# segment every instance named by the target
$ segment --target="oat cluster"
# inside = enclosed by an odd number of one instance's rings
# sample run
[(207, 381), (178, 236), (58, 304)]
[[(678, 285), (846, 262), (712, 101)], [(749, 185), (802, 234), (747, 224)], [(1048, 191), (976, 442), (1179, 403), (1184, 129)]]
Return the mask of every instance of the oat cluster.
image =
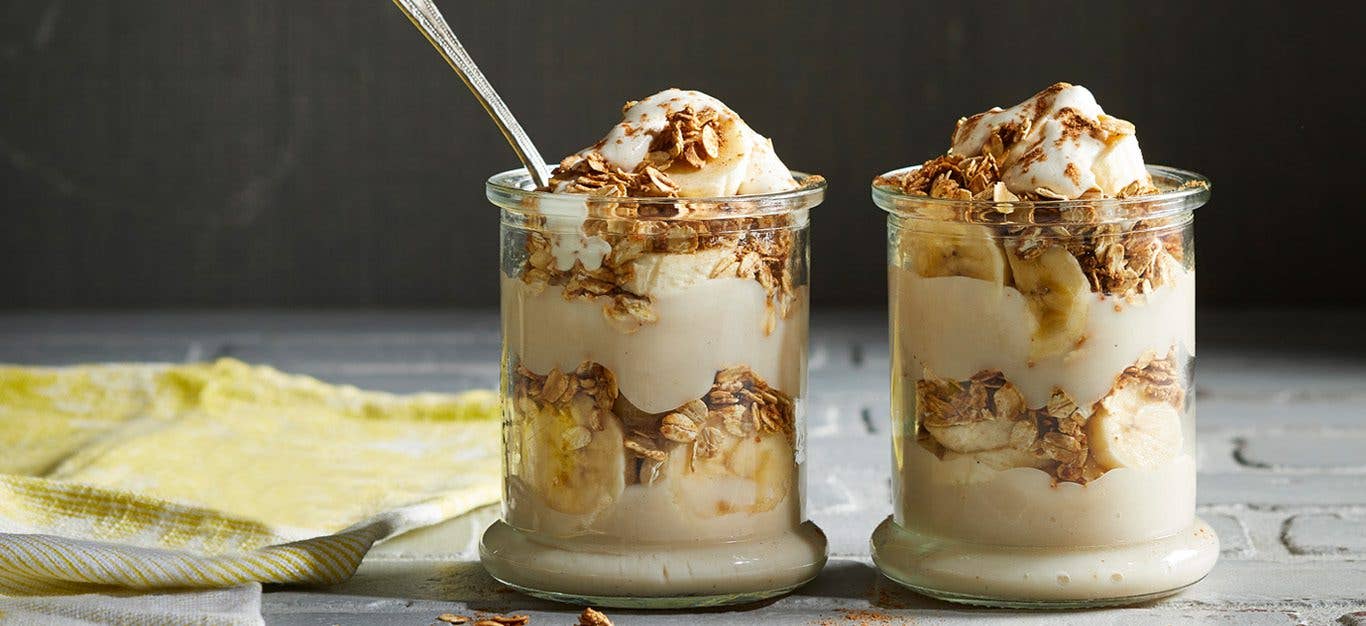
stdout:
[(1161, 358), (1149, 350), (1134, 364), (1123, 371), (1116, 382), (1115, 389), (1138, 385), (1147, 399), (1155, 401), (1166, 402), (1179, 409), (1184, 405), (1187, 393), (1181, 383), (1174, 351)]
[(597, 150), (569, 155), (552, 171), (549, 189), (555, 189), (563, 185), (562, 191), (612, 197), (677, 197), (678, 186), (658, 169), (644, 162), (632, 173), (611, 164)]
[(627, 483), (633, 484), (658, 478), (670, 448), (687, 444), (696, 458), (713, 458), (723, 450), (732, 439), (772, 434), (794, 438), (796, 425), (795, 403), (790, 396), (770, 386), (747, 366), (738, 366), (718, 371), (707, 393), (672, 410), (657, 414), (641, 412), (619, 395), (614, 373), (601, 365), (585, 361), (572, 373), (566, 374), (555, 368), (542, 377), (519, 363), (513, 370), (513, 403), (523, 415), (543, 415), (548, 410), (569, 411), (577, 423), (562, 435), (573, 450), (586, 447), (608, 418), (620, 420), (624, 433), (622, 444), (628, 454)]
[(715, 376), (713, 386), (702, 400), (708, 410), (708, 421), (719, 422), (726, 433), (736, 437), (744, 437), (756, 432), (761, 434), (774, 433), (793, 434), (795, 429), (795, 406), (791, 397), (780, 391), (771, 387), (748, 367), (742, 365), (719, 371)]
[(960, 155), (949, 154), (926, 161), (920, 168), (895, 175), (878, 177), (873, 183), (881, 187), (889, 187), (908, 195), (966, 201), (970, 200), (1004, 202), (1013, 202), (1023, 199), (1009, 191), (1001, 180), (1001, 170), (995, 156), (988, 153), (975, 157), (964, 157)]
[(665, 172), (675, 167), (698, 169), (720, 155), (720, 137), (718, 133), (719, 113), (714, 109), (708, 108), (698, 111), (691, 105), (686, 105), (681, 109), (667, 114), (665, 128), (654, 136), (645, 160), (646, 165)]
[(1089, 459), (1089, 448), (1085, 425), (1089, 414), (1083, 413), (1074, 400), (1061, 390), (1055, 387), (1046, 406), (1030, 412), (1041, 434), (1029, 451), (1049, 459), (1055, 464), (1050, 468), (1055, 477), (1063, 481), (1084, 483), (1099, 477), (1104, 471)]
[(521, 364), (516, 365), (513, 380), (513, 404), (525, 415), (539, 414), (539, 409), (550, 408), (568, 410), (580, 425), (582, 432), (565, 433), (574, 450), (588, 445), (593, 431), (602, 431), (605, 420), (613, 417), (612, 411), (619, 394), (616, 378), (611, 370), (592, 362), (584, 361), (573, 372), (565, 373), (554, 367), (544, 376), (536, 374)]
[[(935, 437), (941, 428), (994, 424), (1000, 427), (972, 431), (982, 437), (997, 437), (982, 446), (996, 449), (993, 444), (1019, 452), (1020, 466), (1033, 466), (1048, 472), (1057, 480), (1084, 484), (1099, 477), (1105, 470), (1090, 458), (1086, 424), (1100, 403), (1085, 410), (1063, 391), (1055, 388), (1047, 403), (1039, 408), (1026, 407), (1022, 394), (997, 370), (981, 370), (969, 379), (961, 381), (940, 378), (927, 371), (924, 378), (916, 383), (917, 440), (919, 444), (942, 458), (949, 449)], [(1161, 359), (1149, 351), (1119, 375), (1111, 389), (1110, 394), (1137, 384), (1146, 399), (1170, 403), (1179, 408), (1184, 404), (1185, 396), (1174, 351)]]
[(649, 482), (658, 478), (660, 465), (665, 458), (664, 450), (677, 445), (690, 446), (691, 459), (712, 459), (728, 448), (733, 439), (772, 434), (784, 434), (791, 440), (795, 432), (795, 405), (789, 396), (771, 387), (747, 366), (738, 366), (717, 372), (712, 386), (705, 395), (657, 416), (631, 411), (623, 411), (624, 422), (628, 429), (628, 450), (639, 458), (639, 482)]
[(623, 219), (589, 218), (583, 227), (588, 235), (601, 237), (611, 245), (611, 252), (597, 269), (589, 270), (578, 260), (569, 270), (561, 270), (555, 265), (550, 234), (531, 230), (526, 241), (527, 258), (520, 279), (538, 292), (549, 285), (560, 287), (564, 300), (603, 298), (603, 315), (618, 329), (629, 333), (658, 320), (651, 295), (631, 292), (627, 287), (634, 275), (636, 261), (646, 254), (689, 254), (708, 249), (728, 249), (733, 253), (725, 256), (709, 271), (708, 278), (733, 277), (755, 280), (765, 289), (767, 313), (763, 330), (767, 335), (775, 328), (777, 320), (788, 316), (796, 299), (795, 253), (798, 241), (790, 226), (791, 218), (783, 214), (736, 218), (684, 220)]
[[(1183, 234), (1176, 228), (1142, 219), (1126, 229), (1114, 223), (1070, 228), (1066, 237), (1054, 236), (1055, 244), (1064, 246), (1078, 261), (1089, 281), (1093, 292), (1126, 297), (1138, 294), (1148, 294), (1174, 279), (1172, 264), (1164, 262), (1164, 253), (1177, 262), (1184, 261)], [(1017, 240), (1017, 248), (1022, 249), (1033, 246), (1041, 251), (1047, 247), (1041, 240), (1049, 235), (1041, 227), (1023, 234)]]
[(586, 607), (580, 615), (576, 626), (613, 626), (612, 622), (605, 614), (590, 607)]
[[(592, 149), (566, 157), (552, 172), (547, 190), (553, 190), (613, 197), (677, 197), (679, 188), (665, 173), (672, 168), (696, 170), (720, 155), (719, 114), (714, 108), (698, 110), (688, 105), (667, 115), (664, 128), (653, 133), (648, 153), (634, 171), (627, 171), (609, 163), (598, 150)], [(623, 109), (628, 109), (636, 103), (627, 102)]]

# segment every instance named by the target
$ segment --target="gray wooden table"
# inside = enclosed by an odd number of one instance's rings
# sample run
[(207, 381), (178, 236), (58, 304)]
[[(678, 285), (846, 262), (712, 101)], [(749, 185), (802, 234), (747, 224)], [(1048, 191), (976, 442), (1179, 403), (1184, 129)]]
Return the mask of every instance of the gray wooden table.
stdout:
[[(830, 537), (831, 563), (816, 581), (788, 597), (760, 605), (696, 613), (609, 611), (619, 624), (766, 623), (927, 624), (999, 621), (1047, 624), (1225, 623), (1229, 624), (1366, 623), (1366, 314), (1347, 312), (1272, 311), (1202, 315), (1197, 373), (1200, 514), (1213, 524), (1223, 541), (1222, 561), (1205, 581), (1176, 597), (1146, 606), (1083, 612), (1018, 612), (963, 608), (915, 596), (880, 577), (868, 559), (867, 535), (890, 510), (886, 330), (881, 311), (819, 313), (812, 322), (808, 512)], [(116, 360), (187, 361), (229, 356), (343, 383), (398, 392), (494, 386), (499, 352), (496, 314), (491, 312), (321, 313), (216, 313), (0, 314), (0, 362), (63, 364)], [(502, 588), (480, 570), (474, 548), (476, 535), (496, 514), (491, 507), (440, 526), (412, 533), (377, 547), (351, 581), (334, 587), (269, 589), (262, 609), (269, 624), (428, 624), (441, 612), (526, 612), (536, 624), (572, 624), (578, 609), (534, 599)]]

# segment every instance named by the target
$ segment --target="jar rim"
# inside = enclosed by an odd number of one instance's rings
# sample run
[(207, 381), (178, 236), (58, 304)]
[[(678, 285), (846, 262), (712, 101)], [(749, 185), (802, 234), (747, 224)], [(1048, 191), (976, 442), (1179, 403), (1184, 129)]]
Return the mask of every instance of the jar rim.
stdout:
[[(879, 208), (894, 216), (937, 221), (970, 221), (1005, 226), (1035, 226), (1040, 224), (1031, 218), (1033, 212), (1015, 210), (1024, 207), (1039, 209), (1064, 217), (1067, 209), (1084, 209), (1095, 212), (1083, 220), (1049, 219), (1048, 225), (1092, 225), (1125, 220), (1162, 218), (1194, 211), (1208, 201), (1212, 186), (1208, 178), (1196, 172), (1162, 165), (1146, 165), (1147, 170), (1158, 187), (1165, 190), (1158, 193), (1124, 198), (1107, 198), (1056, 200), (1021, 200), (1010, 202), (999, 202), (991, 200), (962, 200), (911, 195), (875, 184), (871, 185), (872, 199)], [(920, 164), (891, 170), (877, 178), (903, 174), (921, 169)], [(999, 211), (1002, 206), (1011, 207), (1011, 211)], [(964, 219), (964, 215), (975, 216), (981, 219)]]
[(789, 169), (790, 176), (801, 185), (796, 189), (765, 193), (715, 197), (622, 197), (535, 190), (527, 170), (519, 168), (494, 174), (486, 182), (486, 196), (490, 202), (508, 211), (523, 214), (533, 213), (553, 216), (582, 217), (587, 206), (589, 216), (625, 204), (641, 207), (651, 207), (659, 216), (643, 217), (639, 219), (666, 220), (704, 220), (782, 214), (815, 207), (824, 200), (827, 184), (824, 178)]

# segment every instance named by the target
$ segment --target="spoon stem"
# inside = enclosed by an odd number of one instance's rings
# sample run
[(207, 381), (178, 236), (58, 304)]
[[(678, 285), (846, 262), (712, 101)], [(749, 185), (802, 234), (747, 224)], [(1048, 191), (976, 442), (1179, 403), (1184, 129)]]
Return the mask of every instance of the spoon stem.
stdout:
[(400, 9), (437, 50), (457, 74), (494, 121), (519, 158), (537, 187), (549, 186), (549, 168), (522, 127), (458, 40), (441, 14), (431, 0), (393, 0), (394, 4)]

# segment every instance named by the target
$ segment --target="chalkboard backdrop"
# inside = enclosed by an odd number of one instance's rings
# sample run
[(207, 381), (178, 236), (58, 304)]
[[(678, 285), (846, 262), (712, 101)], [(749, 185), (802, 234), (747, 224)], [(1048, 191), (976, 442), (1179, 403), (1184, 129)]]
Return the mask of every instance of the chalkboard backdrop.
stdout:
[[(1361, 258), (1366, 209), (1361, 198), (1363, 22), (1358, 2), (1189, 2), (1185, 0), (1008, 3), (872, 1), (533, 2), (442, 0), (440, 8), (551, 160), (594, 141), (615, 121), (621, 103), (673, 85), (719, 96), (774, 143), (790, 167), (827, 175), (832, 192), (814, 216), (814, 293), (819, 306), (882, 304), (884, 297), (883, 218), (867, 197), (872, 175), (940, 153), (956, 118), (995, 105), (1009, 106), (1059, 79), (1087, 85), (1109, 112), (1136, 123), (1147, 160), (1201, 171), (1215, 181), (1214, 201), (1199, 212), (1200, 295), (1204, 306), (1366, 304)], [(4, 2), (0, 34), (0, 307), (413, 306), (490, 306), (496, 303), (496, 211), (483, 199), (483, 179), (517, 163), (473, 99), (400, 13), (386, 1), (45, 0)]]

